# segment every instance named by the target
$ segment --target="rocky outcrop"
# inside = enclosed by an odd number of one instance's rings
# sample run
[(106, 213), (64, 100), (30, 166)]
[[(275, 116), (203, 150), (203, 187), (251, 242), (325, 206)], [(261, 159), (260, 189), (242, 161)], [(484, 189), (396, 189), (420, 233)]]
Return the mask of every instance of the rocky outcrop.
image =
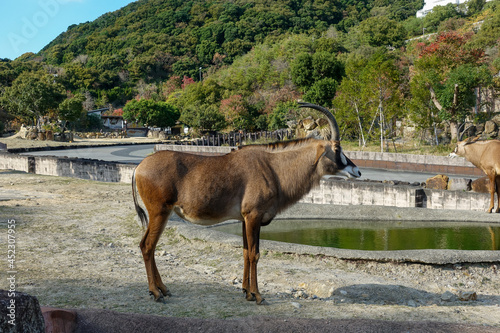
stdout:
[(21, 292), (2, 290), (0, 290), (0, 332), (7, 333), (21, 332), (26, 333), (45, 333), (45, 325), (41, 310), (37, 298)]

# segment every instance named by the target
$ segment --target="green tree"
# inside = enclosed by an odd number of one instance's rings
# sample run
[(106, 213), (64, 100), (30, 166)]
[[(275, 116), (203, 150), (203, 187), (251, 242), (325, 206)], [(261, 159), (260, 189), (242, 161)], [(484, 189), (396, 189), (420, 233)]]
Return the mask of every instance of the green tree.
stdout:
[(306, 87), (310, 86), (313, 82), (312, 57), (309, 53), (305, 52), (300, 52), (297, 56), (293, 61), (291, 65), (291, 74), (293, 83), (300, 87)]
[(375, 17), (371, 17), (360, 23), (357, 29), (359, 38), (362, 42), (374, 47), (387, 46), (398, 48), (404, 45), (406, 36), (407, 34), (403, 25), (385, 16), (379, 16)]
[(427, 32), (436, 32), (441, 22), (443, 22), (450, 18), (459, 17), (461, 16), (457, 9), (457, 5), (453, 4), (454, 3), (450, 3), (444, 6), (435, 6), (430, 13), (423, 17), (423, 25)]
[(327, 107), (331, 107), (332, 101), (335, 96), (337, 88), (337, 81), (331, 78), (325, 78), (315, 82), (307, 91), (304, 95), (304, 100), (316, 104), (323, 105)]
[(180, 121), (188, 126), (200, 131), (219, 131), (226, 128), (227, 124), (224, 116), (215, 105), (195, 103), (184, 108), (180, 117)]
[(66, 99), (59, 104), (59, 111), (58, 115), (60, 120), (64, 121), (63, 129), (63, 133), (68, 122), (75, 122), (81, 117), (84, 110), (83, 107), (83, 102), (85, 101), (85, 97), (82, 95), (77, 95)]
[(164, 128), (173, 126), (179, 117), (180, 116), (177, 108), (165, 102), (156, 102), (152, 100), (140, 99), (142, 100), (130, 100), (125, 106), (123, 110), (123, 117), (128, 121), (141, 123), (146, 126), (152, 126)]
[(40, 118), (49, 114), (49, 111), (56, 110), (59, 104), (64, 98), (64, 88), (59, 84), (55, 82), (54, 76), (40, 72), (34, 73), (24, 72), (17, 77), (13, 82), (11, 87), (6, 87), (1, 100), (2, 104), (9, 114), (13, 115), (23, 121), (28, 121), (33, 118), (39, 126)]
[(338, 90), (338, 95), (333, 102), (344, 126), (357, 134), (360, 144), (364, 145), (373, 132), (375, 122), (378, 121), (379, 132), (381, 140), (381, 148), (383, 152), (383, 139), (393, 133), (392, 126), (397, 118), (402, 116), (401, 107), (403, 97), (400, 88), (400, 73), (392, 56), (380, 50), (368, 58), (357, 55), (353, 55), (348, 59), (346, 67), (346, 77), (342, 82)]

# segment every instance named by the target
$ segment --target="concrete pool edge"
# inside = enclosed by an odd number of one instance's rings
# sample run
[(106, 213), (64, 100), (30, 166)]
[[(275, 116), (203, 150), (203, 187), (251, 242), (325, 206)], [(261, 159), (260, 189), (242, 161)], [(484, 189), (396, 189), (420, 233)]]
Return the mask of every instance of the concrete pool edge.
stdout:
[[(341, 206), (308, 204), (298, 203), (278, 216), (277, 219), (340, 219), (363, 220), (428, 221), (436, 222), (441, 221), (476, 222), (500, 223), (500, 215), (481, 212), (446, 210), (433, 210), (418, 208), (406, 208), (367, 206)], [(431, 250), (374, 251), (354, 250), (324, 247), (296, 244), (265, 240), (261, 240), (261, 251), (267, 250), (271, 251), (304, 255), (323, 255), (346, 260), (364, 260), (436, 264), (441, 265), (467, 263), (500, 263), (500, 251)], [(170, 226), (176, 227), (178, 233), (189, 239), (198, 239), (209, 242), (220, 243), (236, 247), (242, 247), (241, 237), (216, 230), (212, 228), (199, 226), (186, 222), (174, 215), (169, 222)]]

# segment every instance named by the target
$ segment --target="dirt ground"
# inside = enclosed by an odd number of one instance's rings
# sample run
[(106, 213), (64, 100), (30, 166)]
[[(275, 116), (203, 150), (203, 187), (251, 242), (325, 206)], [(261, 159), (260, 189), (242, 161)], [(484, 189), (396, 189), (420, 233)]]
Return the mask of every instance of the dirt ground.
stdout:
[[(148, 294), (146, 274), (138, 245), (143, 232), (136, 219), (129, 184), (105, 183), (66, 178), (35, 175), (9, 171), (0, 171), (0, 244), (7, 244), (7, 221), (16, 220), (16, 281), (18, 290), (36, 296), (43, 306), (84, 309), (104, 309), (127, 313), (159, 315), (165, 317), (180, 317), (222, 319), (257, 317), (341, 319), (363, 319), (391, 321), (431, 321), (460, 324), (476, 324), (500, 328), (500, 281), (499, 264), (467, 264), (438, 266), (426, 264), (342, 260), (330, 257), (299, 255), (269, 251), (263, 248), (259, 265), (259, 283), (261, 292), (268, 302), (269, 306), (259, 306), (244, 299), (241, 288), (242, 266), (242, 248), (218, 243), (212, 243), (180, 234), (174, 226), (167, 227), (157, 248), (157, 262), (160, 273), (173, 295), (164, 304), (153, 302)], [(1, 278), (0, 289), (6, 289), (6, 279)], [(7, 272), (6, 261), (2, 260), (1, 272)], [(459, 296), (472, 297), (472, 300), (460, 300)]]

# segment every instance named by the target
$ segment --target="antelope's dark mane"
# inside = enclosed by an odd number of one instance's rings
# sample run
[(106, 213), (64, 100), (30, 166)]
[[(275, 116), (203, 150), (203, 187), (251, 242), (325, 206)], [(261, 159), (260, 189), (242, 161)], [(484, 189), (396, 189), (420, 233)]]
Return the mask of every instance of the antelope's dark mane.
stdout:
[(301, 138), (303, 139), (298, 139), (282, 141), (278, 141), (266, 144), (260, 144), (240, 146), (238, 150), (246, 149), (259, 148), (263, 148), (270, 151), (278, 151), (287, 149), (291, 149), (295, 148), (300, 147), (314, 141), (317, 141), (317, 139), (311, 138)]

